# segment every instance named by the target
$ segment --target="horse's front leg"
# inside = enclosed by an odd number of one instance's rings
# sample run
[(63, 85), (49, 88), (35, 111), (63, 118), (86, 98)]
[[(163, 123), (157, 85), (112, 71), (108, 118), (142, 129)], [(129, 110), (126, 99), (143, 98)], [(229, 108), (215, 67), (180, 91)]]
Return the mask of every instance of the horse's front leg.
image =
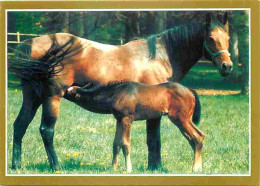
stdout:
[(131, 117), (126, 117), (122, 119), (123, 129), (122, 144), (122, 148), (125, 159), (126, 166), (128, 174), (132, 172), (132, 168), (130, 156), (131, 146), (131, 135), (132, 121)]
[(115, 138), (113, 146), (113, 165), (114, 169), (116, 169), (118, 161), (118, 154), (121, 147), (122, 147), (123, 152), (125, 159), (126, 168), (128, 173), (130, 173), (132, 172), (132, 168), (130, 156), (131, 146), (131, 133), (132, 121), (131, 117), (124, 117), (124, 118), (118, 121), (117, 120), (117, 125)]
[(161, 168), (161, 148), (160, 129), (160, 124), (161, 116), (160, 118), (152, 119), (147, 120), (146, 126), (147, 132), (147, 136), (148, 154), (148, 169), (150, 169), (152, 170)]
[(118, 169), (117, 168), (118, 162), (118, 155), (121, 148), (122, 135), (123, 131), (122, 123), (118, 121), (117, 122), (116, 127), (116, 131), (114, 140), (113, 145), (113, 156), (112, 165), (114, 170)]
[(40, 130), (39, 128), (47, 154), (51, 169), (55, 171), (60, 169), (57, 156), (55, 152), (53, 143), (54, 131), (55, 122), (56, 122), (59, 112), (59, 107), (61, 99), (59, 96), (55, 96), (47, 98), (43, 101), (42, 122), (41, 120)]

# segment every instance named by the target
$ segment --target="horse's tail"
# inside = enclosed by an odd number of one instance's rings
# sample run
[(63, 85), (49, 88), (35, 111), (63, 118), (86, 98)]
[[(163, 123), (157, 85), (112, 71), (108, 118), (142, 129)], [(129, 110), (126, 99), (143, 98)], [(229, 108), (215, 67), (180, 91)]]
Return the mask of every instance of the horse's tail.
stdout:
[(75, 47), (72, 47), (75, 40), (73, 37), (67, 42), (63, 45), (59, 45), (56, 39), (55, 35), (49, 35), (52, 40), (50, 49), (41, 57), (36, 59), (31, 57), (32, 47), (32, 39), (24, 41), (23, 43), (17, 46), (16, 54), (14, 58), (8, 60), (8, 72), (12, 74), (21, 79), (23, 85), (29, 83), (35, 91), (37, 95), (41, 97), (43, 94), (44, 87), (50, 82), (48, 80), (55, 76), (64, 69), (64, 62), (63, 64), (64, 59), (71, 57), (75, 54)]
[(194, 112), (192, 117), (192, 121), (197, 125), (199, 124), (201, 113), (201, 106), (200, 101), (198, 95), (196, 91), (192, 89), (189, 89), (193, 94), (195, 98), (195, 105)]

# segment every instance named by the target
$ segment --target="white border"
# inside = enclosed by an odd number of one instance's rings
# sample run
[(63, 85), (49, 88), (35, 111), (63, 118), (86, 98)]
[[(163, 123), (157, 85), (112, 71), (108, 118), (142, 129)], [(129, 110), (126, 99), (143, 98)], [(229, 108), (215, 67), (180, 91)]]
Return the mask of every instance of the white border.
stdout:
[[(70, 177), (75, 176), (91, 176), (95, 177), (99, 176), (103, 177), (124, 176), (153, 176), (165, 177), (174, 176), (184, 176), (182, 177), (192, 176), (196, 177), (201, 176), (229, 176), (233, 177), (238, 176), (242, 176), (244, 177), (251, 176), (251, 145), (252, 147), (251, 138), (251, 8), (199, 8), (185, 9), (179, 8), (177, 9), (6, 9), (5, 12), (5, 76), (6, 80), (5, 85), (6, 89), (5, 90), (6, 95), (5, 100), (5, 106), (6, 104), (5, 113), (5, 119), (6, 117), (5, 124), (6, 128), (5, 153), (5, 176), (14, 177), (33, 176), (31, 177), (40, 176), (40, 177), (47, 176), (55, 177), (66, 176)], [(71, 12), (72, 11), (152, 11), (150, 10), (157, 11), (204, 11), (213, 10), (211, 11), (218, 10), (247, 10), (249, 13), (249, 70), (249, 145), (249, 174), (7, 174), (8, 170), (7, 159), (7, 128), (8, 130), (7, 121), (8, 116), (7, 113), (7, 106), (8, 90), (7, 92), (8, 87), (7, 64), (7, 26), (7, 12), (19, 11), (23, 11), (27, 12), (34, 11), (42, 12), (46, 11), (53, 12), (57, 11), (62, 12), (67, 11)]]

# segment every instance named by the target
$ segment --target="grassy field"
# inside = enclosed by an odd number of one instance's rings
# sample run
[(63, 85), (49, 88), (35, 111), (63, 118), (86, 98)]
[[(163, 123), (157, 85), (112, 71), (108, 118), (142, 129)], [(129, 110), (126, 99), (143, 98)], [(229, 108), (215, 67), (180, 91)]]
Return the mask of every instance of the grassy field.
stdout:
[[(120, 157), (118, 171), (113, 171), (111, 164), (112, 158), (112, 146), (115, 130), (115, 121), (112, 115), (101, 115), (88, 112), (74, 104), (67, 101), (63, 100), (61, 104), (61, 111), (56, 125), (54, 142), (62, 170), (58, 173), (67, 174), (125, 174), (125, 169), (124, 160), (122, 151)], [(202, 156), (203, 160), (203, 174), (247, 174), (249, 170), (249, 99), (247, 96), (235, 95), (227, 95), (225, 96), (200, 96), (202, 108), (202, 118), (199, 127), (206, 135), (205, 143)], [(147, 154), (145, 121), (134, 122), (132, 133), (132, 148), (131, 157), (134, 174), (148, 174), (152, 173), (167, 174), (186, 174), (192, 173), (191, 169), (193, 160), (193, 152), (187, 141), (182, 135), (174, 124), (172, 124), (166, 115), (162, 120), (161, 126), (162, 146), (162, 161), (163, 169), (152, 172), (147, 170)], [(36, 116), (30, 125), (23, 140), (22, 169), (18, 171), (11, 171), (12, 143), (12, 125), (19, 111), (21, 105), (22, 99), (21, 91), (14, 88), (9, 88), (8, 93), (8, 138), (7, 142), (8, 152), (8, 173), (35, 174), (53, 174), (50, 170), (43, 144), (38, 130), (40, 123), (41, 109), (39, 109)], [(229, 90), (237, 90), (239, 86), (228, 81), (224, 78), (220, 76), (215, 68), (201, 65), (194, 68), (188, 76), (184, 79), (183, 83), (195, 88), (211, 88)]]

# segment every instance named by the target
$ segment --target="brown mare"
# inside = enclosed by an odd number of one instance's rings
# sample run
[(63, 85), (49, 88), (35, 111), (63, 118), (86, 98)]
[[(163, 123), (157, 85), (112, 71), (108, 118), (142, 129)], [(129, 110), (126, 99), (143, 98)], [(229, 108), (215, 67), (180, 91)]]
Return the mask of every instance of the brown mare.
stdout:
[(98, 113), (113, 114), (117, 122), (116, 132), (113, 147), (113, 166), (115, 170), (117, 168), (118, 156), (120, 149), (122, 148), (125, 158), (127, 172), (131, 172), (132, 168), (130, 159), (131, 141), (131, 130), (133, 121), (140, 120), (154, 119), (162, 116), (163, 115), (168, 115), (169, 119), (177, 126), (189, 142), (194, 152), (194, 158), (193, 171), (197, 171), (202, 169), (201, 153), (205, 136), (192, 122), (198, 123), (200, 118), (200, 104), (199, 99), (195, 91), (187, 88), (177, 83), (169, 82), (156, 85), (147, 85), (135, 82), (118, 82), (87, 89), (81, 88), (77, 86), (70, 87), (65, 98), (88, 110)]
[[(221, 75), (228, 75), (232, 68), (232, 62), (229, 55), (229, 35), (228, 31), (227, 12), (222, 18), (207, 14), (205, 24), (200, 24), (196, 23), (174, 27), (160, 34), (154, 35), (146, 39), (135, 40), (120, 46), (107, 45), (84, 39), (65, 33), (61, 33), (50, 35), (45, 35), (25, 41), (18, 49), (17, 56), (12, 60), (8, 61), (9, 72), (11, 72), (21, 79), (23, 95), (23, 103), (19, 114), (14, 123), (12, 168), (16, 169), (21, 167), (21, 149), (22, 139), (39, 106), (42, 105), (42, 118), (40, 127), (40, 131), (48, 157), (50, 165), (53, 170), (58, 170), (59, 166), (58, 159), (53, 146), (54, 128), (59, 112), (59, 108), (60, 102), (68, 87), (75, 85), (81, 86), (91, 83), (104, 84), (114, 81), (130, 81), (139, 82), (152, 85), (169, 81), (175, 81), (179, 82), (189, 70), (203, 55), (214, 63), (218, 68)], [(158, 116), (159, 117), (147, 120), (148, 169), (156, 169), (161, 167), (160, 121), (162, 117)]]

